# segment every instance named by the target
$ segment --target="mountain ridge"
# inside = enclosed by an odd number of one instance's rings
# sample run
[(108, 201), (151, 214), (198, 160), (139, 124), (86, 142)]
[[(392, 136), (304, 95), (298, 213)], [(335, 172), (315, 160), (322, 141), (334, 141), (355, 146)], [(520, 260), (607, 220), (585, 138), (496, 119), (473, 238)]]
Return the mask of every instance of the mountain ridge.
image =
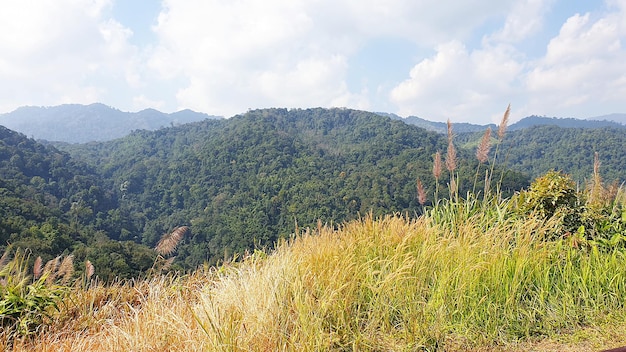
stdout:
[[(0, 114), (0, 124), (8, 128), (39, 140), (70, 143), (101, 142), (123, 137), (135, 130), (151, 130), (208, 119), (220, 119), (225, 117), (211, 115), (186, 109), (171, 113), (165, 113), (155, 109), (149, 108), (134, 112), (125, 112), (113, 107), (98, 103), (88, 105), (74, 104), (66, 104), (46, 107), (36, 106), (24, 106), (8, 113)], [(567, 128), (575, 128), (626, 127), (626, 114), (617, 113), (584, 119), (549, 117), (532, 115), (524, 118), (509, 126), (510, 131), (540, 125), (554, 125)], [(373, 112), (376, 114), (439, 133), (447, 133), (447, 123), (431, 121), (417, 116), (402, 117), (393, 113)], [(477, 124), (453, 121), (456, 133), (469, 133), (483, 131), (488, 127), (497, 128), (496, 124)]]
[(67, 143), (83, 143), (95, 141), (99, 142), (118, 138), (128, 135), (131, 131), (139, 129), (154, 130), (164, 127), (219, 117), (192, 111), (187, 109), (172, 113), (165, 113), (150, 108), (135, 112), (125, 112), (98, 102), (89, 105), (69, 104), (47, 107), (27, 106), (21, 107), (9, 113), (0, 114), (0, 124), (10, 129), (41, 140), (66, 142)]

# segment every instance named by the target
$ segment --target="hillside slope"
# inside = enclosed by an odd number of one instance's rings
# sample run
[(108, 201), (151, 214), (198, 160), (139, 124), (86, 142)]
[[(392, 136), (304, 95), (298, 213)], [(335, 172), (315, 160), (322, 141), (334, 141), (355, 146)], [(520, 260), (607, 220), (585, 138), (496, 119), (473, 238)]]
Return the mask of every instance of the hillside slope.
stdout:
[(510, 132), (507, 136), (502, 147), (506, 154), (502, 164), (512, 169), (527, 174), (533, 179), (551, 170), (559, 170), (569, 174), (577, 181), (582, 183), (591, 178), (594, 165), (594, 156), (597, 151), (600, 162), (600, 174), (606, 181), (626, 182), (626, 129), (609, 127), (601, 128), (563, 128), (555, 126), (536, 126), (530, 128)]
[[(421, 179), (426, 186), (431, 202), (435, 186), (432, 171), (433, 155), (439, 150), (446, 150), (446, 139), (441, 135), (367, 112), (343, 109), (309, 109), (303, 110), (268, 109), (252, 111), (226, 120), (210, 120), (151, 132), (139, 131), (125, 138), (105, 143), (73, 146), (66, 146), (74, 156), (90, 160), (111, 183), (111, 188), (118, 192), (120, 207), (113, 212), (130, 220), (114, 229), (110, 235), (116, 239), (133, 239), (153, 246), (161, 234), (181, 225), (191, 226), (192, 234), (181, 246), (179, 256), (190, 268), (207, 261), (214, 263), (225, 256), (257, 246), (271, 246), (277, 239), (293, 232), (296, 226), (314, 226), (316, 222), (341, 223), (372, 211), (376, 215), (398, 212), (414, 214), (422, 209), (416, 198), (416, 179)], [(471, 187), (475, 166), (472, 154), (461, 157), (460, 170), (462, 187)], [(515, 173), (505, 181), (507, 189), (518, 189), (528, 184), (528, 179)], [(441, 180), (440, 190), (445, 195), (445, 181)]]

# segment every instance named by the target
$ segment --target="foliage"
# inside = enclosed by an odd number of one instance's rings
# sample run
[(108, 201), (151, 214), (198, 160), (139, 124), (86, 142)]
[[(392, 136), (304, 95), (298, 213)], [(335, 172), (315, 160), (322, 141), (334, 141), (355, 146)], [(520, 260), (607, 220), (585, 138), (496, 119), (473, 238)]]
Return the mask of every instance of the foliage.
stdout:
[[(12, 259), (0, 266), (0, 326), (8, 330), (8, 334), (28, 335), (37, 331), (46, 318), (50, 317), (51, 310), (58, 310), (58, 305), (65, 296), (66, 288), (52, 283), (51, 276), (55, 274), (49, 271), (37, 278), (32, 278), (28, 275), (26, 266), (28, 257), (18, 250)], [(10, 253), (8, 249), (2, 257), (5, 262)]]
[(594, 158), (594, 152), (597, 152), (602, 163), (604, 179), (611, 180), (626, 181), (626, 153), (623, 146), (626, 145), (626, 135), (623, 128), (562, 128), (554, 126), (538, 126), (510, 132), (503, 145), (507, 150), (506, 159), (502, 159), (501, 165), (515, 170), (536, 178), (555, 168), (561, 170), (570, 175), (577, 184), (584, 184), (593, 172)]
[[(436, 182), (430, 172), (432, 156), (446, 145), (446, 141), (436, 134), (370, 113), (345, 109), (267, 109), (251, 111), (227, 120), (207, 121), (152, 132), (138, 131), (123, 139), (101, 144), (77, 145), (68, 150), (76, 157), (89, 161), (112, 182), (111, 189), (118, 191), (119, 207), (111, 211), (102, 229), (113, 239), (135, 241), (154, 248), (160, 235), (180, 226), (189, 226), (190, 232), (180, 243), (175, 264), (185, 268), (194, 268), (206, 262), (212, 265), (241, 253), (259, 248), (271, 248), (279, 239), (289, 236), (296, 226), (314, 226), (318, 221), (340, 223), (370, 212), (376, 215), (392, 212), (419, 213), (422, 207), (416, 194), (415, 182), (419, 178), (426, 193), (434, 191)], [(462, 161), (457, 167), (459, 188), (463, 192), (470, 189), (472, 164)], [(527, 184), (527, 178), (510, 172), (508, 191), (518, 190)], [(446, 192), (446, 185), (436, 186)]]
[(538, 178), (531, 184), (530, 188), (519, 193), (517, 200), (519, 210), (526, 213), (536, 211), (542, 216), (546, 218), (554, 216), (559, 210), (575, 216), (580, 212), (580, 206), (575, 183), (569, 176), (557, 171), (551, 171), (546, 174)]
[(624, 246), (626, 239), (626, 195), (623, 189), (614, 184), (608, 187), (601, 183), (597, 169), (593, 180), (585, 190), (577, 190), (571, 177), (560, 172), (552, 171), (534, 181), (528, 190), (521, 191), (514, 199), (518, 212), (525, 215), (537, 213), (544, 218), (558, 217), (562, 228), (560, 233), (555, 233), (556, 236), (562, 236), (571, 237), (576, 246), (600, 246), (607, 250)]

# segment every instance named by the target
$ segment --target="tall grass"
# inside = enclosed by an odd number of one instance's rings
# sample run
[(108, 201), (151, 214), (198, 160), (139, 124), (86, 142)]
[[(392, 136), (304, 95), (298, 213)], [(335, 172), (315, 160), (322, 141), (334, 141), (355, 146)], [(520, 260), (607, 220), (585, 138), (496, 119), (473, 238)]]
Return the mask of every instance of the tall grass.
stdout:
[[(442, 203), (439, 210), (456, 218), (429, 213), (415, 221), (394, 215), (375, 220), (370, 216), (344, 225), (338, 230), (322, 227), (281, 243), (272, 255), (257, 253), (238, 263), (211, 270), (200, 270), (187, 277), (166, 276), (110, 287), (99, 285), (73, 291), (70, 304), (63, 305), (56, 327), (34, 340), (24, 340), (19, 350), (46, 351), (54, 350), (131, 351), (173, 350), (188, 351), (313, 351), (336, 350), (381, 351), (513, 349), (536, 340), (576, 333), (580, 328), (605, 326), (609, 323), (626, 326), (626, 266), (623, 252), (618, 250), (609, 253), (577, 250), (566, 239), (545, 241), (556, 224), (537, 218), (501, 217), (497, 211), (485, 213), (472, 208), (481, 202), (464, 205), (463, 219), (447, 204)], [(504, 209), (509, 205), (497, 204)]]

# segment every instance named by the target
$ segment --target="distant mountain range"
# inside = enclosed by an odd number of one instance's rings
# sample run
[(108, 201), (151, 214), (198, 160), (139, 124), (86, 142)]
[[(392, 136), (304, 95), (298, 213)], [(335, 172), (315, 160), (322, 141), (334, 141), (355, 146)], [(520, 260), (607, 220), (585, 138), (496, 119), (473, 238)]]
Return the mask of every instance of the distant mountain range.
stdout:
[[(71, 104), (49, 107), (22, 107), (10, 113), (0, 114), (0, 124), (10, 129), (17, 131), (35, 139), (71, 143), (83, 143), (95, 141), (107, 141), (126, 136), (135, 130), (156, 130), (161, 128), (209, 119), (219, 119), (223, 117), (186, 110), (173, 113), (165, 113), (152, 109), (147, 109), (137, 112), (124, 112), (100, 103), (87, 105)], [(527, 117), (509, 126), (509, 131), (518, 130), (541, 125), (548, 125), (566, 128), (596, 128), (607, 127), (626, 128), (626, 114), (612, 114), (584, 120), (580, 119), (532, 116)], [(447, 129), (446, 123), (430, 121), (416, 116), (410, 116), (405, 118), (390, 113), (378, 112), (376, 114), (439, 133), (446, 133)], [(482, 125), (453, 121), (455, 134), (467, 133), (483, 131), (489, 126), (493, 129), (497, 128), (496, 124)]]
[(152, 109), (147, 109), (137, 112), (124, 112), (100, 103), (87, 105), (71, 104), (49, 107), (39, 107), (29, 106), (19, 108), (10, 113), (0, 114), (0, 124), (8, 128), (22, 133), (35, 139), (73, 143), (82, 143), (94, 141), (106, 141), (126, 136), (134, 130), (154, 130), (165, 127), (203, 120), (209, 118), (221, 118), (202, 113), (186, 110), (168, 114)]
[[(601, 128), (605, 127), (626, 128), (626, 114), (613, 114), (611, 115), (606, 115), (584, 120), (572, 118), (543, 117), (539, 116), (528, 116), (509, 126), (507, 130), (519, 130), (536, 126), (555, 126), (563, 128)], [(403, 121), (409, 124), (439, 133), (447, 133), (447, 124), (442, 122), (435, 122), (414, 116), (404, 118), (394, 114), (384, 113), (377, 113), (380, 115)], [(494, 124), (483, 125), (467, 123), (460, 123), (453, 121), (455, 133), (467, 133), (484, 131), (488, 127), (494, 129), (498, 126)]]

